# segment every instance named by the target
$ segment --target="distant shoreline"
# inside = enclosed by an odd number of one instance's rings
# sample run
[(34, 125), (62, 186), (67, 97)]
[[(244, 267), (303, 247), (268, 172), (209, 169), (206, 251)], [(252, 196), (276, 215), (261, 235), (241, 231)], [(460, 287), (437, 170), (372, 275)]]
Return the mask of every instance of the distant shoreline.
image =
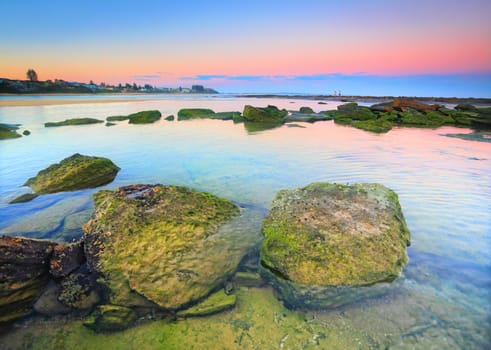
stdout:
[(91, 99), (58, 99), (36, 100), (0, 100), (0, 107), (11, 107), (34, 106), (60, 105), (75, 104), (110, 103), (129, 102), (133, 102), (146, 101), (153, 100), (150, 98), (148, 99)]
[[(85, 104), (94, 103), (116, 103), (135, 102), (155, 100), (151, 93), (133, 92), (128, 93), (32, 93), (26, 94), (4, 93), (0, 93), (0, 97), (16, 97), (15, 99), (0, 99), (0, 107), (44, 106), (51, 105)], [(239, 98), (268, 98), (291, 99), (315, 101), (330, 101), (353, 102), (376, 103), (390, 101), (396, 97), (390, 96), (341, 96), (319, 95), (257, 94), (231, 94)], [(475, 105), (491, 105), (491, 98), (470, 98), (426, 97), (412, 97), (410, 98), (429, 103), (437, 103), (454, 104), (469, 103)], [(17, 97), (43, 97), (44, 96), (60, 97), (83, 96), (81, 99), (70, 98), (64, 99), (17, 99)], [(139, 99), (125, 98), (115, 98), (124, 95), (139, 96)], [(182, 95), (171, 93), (158, 93), (158, 95), (173, 96)], [(183, 94), (186, 96), (202, 96), (207, 94)], [(229, 94), (213, 94), (217, 97)], [(99, 98), (90, 98), (96, 96)]]
[[(342, 96), (320, 95), (305, 95), (261, 94), (246, 94), (237, 96), (249, 98), (272, 98), (295, 99), (309, 100), (330, 101), (353, 102), (368, 102), (375, 103), (379, 102), (390, 101), (399, 96)], [(461, 103), (480, 104), (491, 104), (491, 98), (468, 98), (446, 97), (420, 97), (406, 96), (409, 98), (426, 102), (432, 102), (453, 103), (457, 104)]]

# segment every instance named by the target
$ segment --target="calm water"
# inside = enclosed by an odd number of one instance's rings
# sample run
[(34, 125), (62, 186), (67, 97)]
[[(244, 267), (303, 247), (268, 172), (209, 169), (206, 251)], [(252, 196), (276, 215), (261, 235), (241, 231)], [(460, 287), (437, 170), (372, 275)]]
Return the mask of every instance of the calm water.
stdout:
[(205, 107), (220, 111), (242, 110), (245, 104), (260, 106), (272, 104), (289, 109), (309, 106), (317, 111), (336, 108), (337, 102), (320, 105), (315, 101), (279, 99), (251, 99), (215, 96), (211, 97), (152, 96), (152, 100), (126, 102), (20, 107), (0, 107), (0, 122), (21, 124), (32, 132), (31, 136), (0, 142), (0, 234), (19, 235), (70, 241), (81, 236), (80, 226), (89, 218), (92, 209), (91, 196), (96, 190), (88, 190), (42, 196), (29, 203), (8, 205), (8, 201), (28, 190), (21, 185), (41, 169), (74, 153), (109, 157), (122, 169), (115, 180), (104, 188), (112, 188), (135, 183), (158, 183), (183, 185), (210, 192), (264, 212), (278, 190), (303, 186), (314, 181), (347, 183), (358, 182), (380, 182), (398, 193), (412, 237), (412, 246), (408, 249), (410, 260), (400, 284), (387, 299), (351, 307), (341, 313), (320, 313), (324, 318), (343, 317), (357, 331), (369, 333), (385, 324), (391, 330), (390, 346), (397, 348), (486, 348), (490, 346), (491, 274), (491, 144), (467, 141), (440, 135), (467, 131), (446, 126), (437, 130), (397, 128), (382, 136), (328, 122), (302, 124), (303, 128), (285, 126), (259, 132), (248, 132), (243, 125), (227, 121), (202, 120), (178, 122), (161, 121), (150, 125), (129, 125), (124, 122), (112, 127), (101, 124), (75, 127), (43, 128), (43, 122), (79, 117), (103, 118), (150, 109), (159, 109), (164, 117), (186, 107)]

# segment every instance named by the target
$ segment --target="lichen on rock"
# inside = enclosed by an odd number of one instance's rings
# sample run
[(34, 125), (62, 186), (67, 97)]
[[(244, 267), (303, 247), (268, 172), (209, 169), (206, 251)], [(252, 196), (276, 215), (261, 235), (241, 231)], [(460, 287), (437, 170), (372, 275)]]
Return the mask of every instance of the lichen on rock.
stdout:
[(116, 191), (101, 191), (94, 195), (95, 213), (84, 229), (85, 251), (90, 268), (103, 276), (100, 280), (110, 291), (110, 303), (127, 306), (157, 306), (167, 309), (179, 309), (200, 300), (224, 283), (227, 277), (232, 274), (249, 248), (258, 243), (258, 238), (253, 235), (245, 235), (237, 223), (244, 219), (238, 207), (229, 201), (212, 195), (177, 186), (151, 185), (134, 185), (120, 188)]
[(332, 299), (332, 293), (324, 293), (324, 287), (347, 288), (369, 286), (379, 282), (391, 281), (398, 277), (407, 261), (406, 247), (409, 243), (409, 231), (406, 224), (395, 192), (379, 184), (363, 184), (345, 185), (325, 183), (313, 183), (303, 188), (290, 191), (284, 190), (278, 193), (271, 206), (270, 211), (263, 223), (262, 231), (265, 238), (261, 248), (261, 263), (267, 279), (277, 282), (277, 288), (292, 306), (297, 303), (308, 304), (305, 300), (306, 294), (311, 293), (314, 300), (318, 297), (320, 305), (324, 303), (323, 296), (329, 295)]

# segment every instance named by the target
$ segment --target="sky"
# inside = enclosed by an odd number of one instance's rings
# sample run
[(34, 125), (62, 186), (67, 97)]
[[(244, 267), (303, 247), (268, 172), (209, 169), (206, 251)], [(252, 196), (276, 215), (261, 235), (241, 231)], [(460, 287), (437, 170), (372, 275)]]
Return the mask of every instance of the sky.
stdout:
[(146, 0), (59, 0), (41, 1), (39, 0), (0, 1), (0, 78), (23, 79), (28, 68), (35, 69), (40, 80), (63, 79), (68, 81), (147, 84), (172, 87), (200, 84), (225, 92), (240, 93), (291, 93), (330, 94), (341, 91), (343, 95), (379, 95), (491, 97), (491, 0), (485, 0), (306, 0), (298, 1), (280, 0), (214, 1), (208, 0), (168, 1)]

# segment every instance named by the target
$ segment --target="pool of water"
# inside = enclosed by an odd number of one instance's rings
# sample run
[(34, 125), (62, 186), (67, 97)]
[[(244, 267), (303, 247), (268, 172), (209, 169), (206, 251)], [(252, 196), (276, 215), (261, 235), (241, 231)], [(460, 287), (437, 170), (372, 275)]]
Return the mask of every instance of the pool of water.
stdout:
[(305, 128), (283, 126), (268, 130), (253, 132), (231, 121), (200, 120), (173, 122), (162, 120), (150, 125), (128, 125), (125, 121), (108, 128), (103, 124), (54, 128), (44, 128), (44, 122), (84, 117), (103, 119), (108, 116), (126, 114), (149, 109), (159, 109), (164, 116), (177, 113), (180, 108), (202, 107), (222, 111), (242, 111), (245, 104), (264, 106), (271, 104), (292, 110), (308, 105), (316, 111), (336, 108), (336, 101), (321, 106), (315, 101), (208, 96), (156, 97), (152, 99), (126, 102), (16, 107), (0, 107), (0, 123), (22, 123), (21, 129), (31, 130), (30, 136), (0, 142), (0, 234), (16, 235), (69, 241), (80, 236), (81, 226), (90, 217), (92, 206), (91, 196), (97, 189), (40, 196), (29, 203), (7, 205), (8, 201), (28, 190), (22, 184), (40, 170), (74, 153), (108, 157), (122, 168), (114, 182), (103, 187), (111, 189), (133, 183), (157, 183), (183, 185), (218, 195), (264, 213), (278, 190), (295, 188), (317, 181), (345, 183), (378, 181), (397, 192), (412, 236), (409, 252), (410, 261), (400, 281), (385, 298), (352, 305), (342, 310), (316, 312), (316, 319), (332, 326), (341, 319), (357, 334), (365, 334), (374, 341), (366, 344), (403, 348), (485, 348), (490, 346), (491, 274), (491, 144), (444, 137), (445, 133), (459, 133), (467, 130), (450, 127), (435, 129), (395, 128), (386, 134), (378, 135), (327, 121), (311, 124), (297, 123)]

